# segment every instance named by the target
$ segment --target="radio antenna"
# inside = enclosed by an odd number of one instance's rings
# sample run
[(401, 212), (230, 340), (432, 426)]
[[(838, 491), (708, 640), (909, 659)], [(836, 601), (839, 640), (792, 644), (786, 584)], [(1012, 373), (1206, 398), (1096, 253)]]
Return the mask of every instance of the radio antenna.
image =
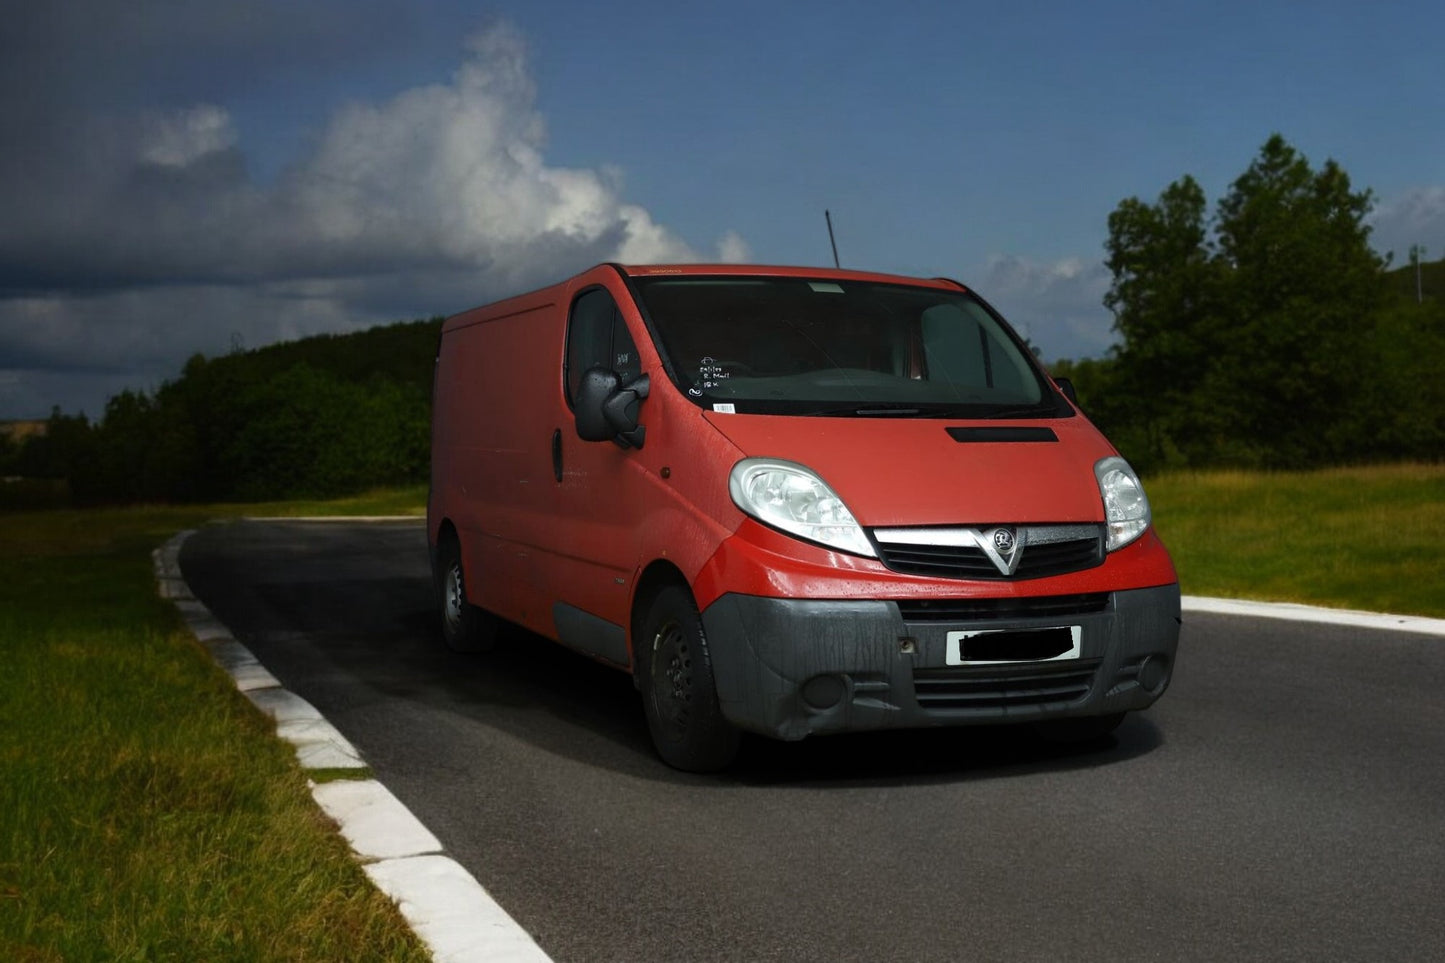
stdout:
[(835, 269), (840, 267), (834, 234), (829, 210), (825, 209), (825, 219), (827, 224), (830, 243), (835, 264)]

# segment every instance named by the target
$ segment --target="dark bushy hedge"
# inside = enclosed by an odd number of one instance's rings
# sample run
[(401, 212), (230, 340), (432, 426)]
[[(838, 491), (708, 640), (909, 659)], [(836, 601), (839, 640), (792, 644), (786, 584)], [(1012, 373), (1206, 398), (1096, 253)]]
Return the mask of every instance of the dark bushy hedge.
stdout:
[(39, 479), (68, 479), (73, 500), (79, 504), (185, 501), (254, 500), (335, 496), (375, 487), (419, 483), (427, 478), (431, 379), (441, 322), (440, 318), (381, 327), (349, 336), (322, 336), (213, 359), (197, 355), (187, 363), (180, 377), (151, 394), (126, 391), (110, 399), (99, 422), (54, 411), (44, 434), (0, 451), (0, 473)]

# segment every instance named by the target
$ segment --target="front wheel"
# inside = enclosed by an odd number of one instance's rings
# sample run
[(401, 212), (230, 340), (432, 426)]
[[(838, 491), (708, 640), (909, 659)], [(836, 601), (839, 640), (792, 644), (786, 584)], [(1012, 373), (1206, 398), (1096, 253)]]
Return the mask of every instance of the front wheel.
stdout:
[(495, 643), (499, 627), (497, 616), (471, 605), (468, 600), (465, 585), (465, 574), (458, 544), (453, 540), (449, 540), (440, 548), (438, 588), (443, 639), (450, 649), (460, 652), (482, 652), (492, 649)]
[(634, 645), (635, 663), (648, 724), (655, 747), (664, 761), (675, 768), (691, 772), (709, 772), (725, 768), (737, 754), (740, 732), (725, 719), (720, 707), (708, 647), (697, 608), (688, 590), (679, 586), (668, 586), (655, 596)]

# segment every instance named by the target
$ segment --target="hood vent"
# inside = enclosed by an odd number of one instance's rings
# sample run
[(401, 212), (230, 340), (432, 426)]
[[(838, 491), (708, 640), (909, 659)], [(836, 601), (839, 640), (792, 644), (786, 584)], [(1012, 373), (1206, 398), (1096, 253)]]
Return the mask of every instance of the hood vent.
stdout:
[(1022, 426), (1015, 427), (1000, 426), (996, 427), (949, 427), (945, 430), (956, 441), (962, 443), (1024, 443), (1057, 442), (1058, 438), (1053, 429), (1046, 427)]

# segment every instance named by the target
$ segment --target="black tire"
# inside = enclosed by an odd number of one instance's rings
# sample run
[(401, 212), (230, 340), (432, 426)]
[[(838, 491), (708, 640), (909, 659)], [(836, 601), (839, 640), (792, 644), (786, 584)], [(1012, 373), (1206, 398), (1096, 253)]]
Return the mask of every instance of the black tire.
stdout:
[(736, 756), (740, 738), (738, 730), (725, 719), (720, 707), (708, 647), (698, 611), (688, 590), (678, 585), (663, 588), (653, 599), (633, 645), (639, 684), (652, 740), (661, 758), (670, 766), (687, 772), (711, 772), (725, 768)]
[(1048, 742), (1061, 745), (1080, 744), (1095, 741), (1114, 732), (1124, 720), (1126, 712), (1118, 712), (1109, 715), (1078, 717), (1043, 721), (1034, 724), (1035, 730), (1041, 738)]
[(468, 602), (465, 586), (465, 576), (458, 543), (453, 539), (447, 539), (439, 546), (438, 557), (437, 590), (443, 640), (451, 650), (461, 652), (483, 652), (494, 648), (499, 628), (499, 621), (496, 616), (478, 608)]

